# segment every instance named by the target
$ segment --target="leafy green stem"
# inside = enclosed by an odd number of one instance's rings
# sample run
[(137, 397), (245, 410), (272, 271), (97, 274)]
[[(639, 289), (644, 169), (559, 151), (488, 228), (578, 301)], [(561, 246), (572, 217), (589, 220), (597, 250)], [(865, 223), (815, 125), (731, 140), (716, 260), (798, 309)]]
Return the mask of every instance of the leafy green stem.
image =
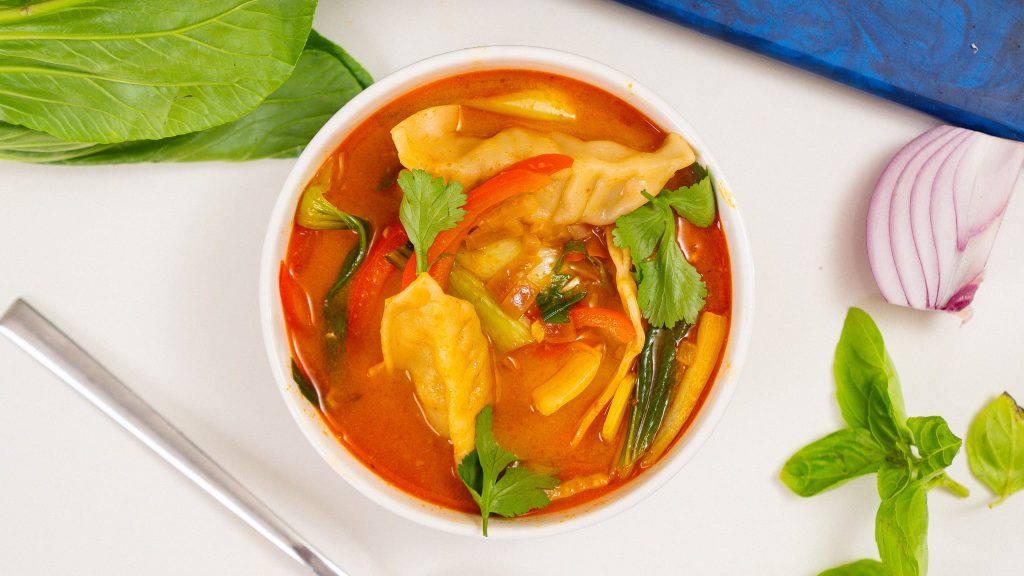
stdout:
[(960, 498), (967, 498), (970, 494), (969, 489), (953, 479), (943, 472), (929, 482), (929, 488), (941, 488)]
[(28, 20), (69, 7), (86, 3), (94, 2), (97, 0), (47, 0), (45, 1), (26, 5), (0, 9), (0, 24), (6, 24)]

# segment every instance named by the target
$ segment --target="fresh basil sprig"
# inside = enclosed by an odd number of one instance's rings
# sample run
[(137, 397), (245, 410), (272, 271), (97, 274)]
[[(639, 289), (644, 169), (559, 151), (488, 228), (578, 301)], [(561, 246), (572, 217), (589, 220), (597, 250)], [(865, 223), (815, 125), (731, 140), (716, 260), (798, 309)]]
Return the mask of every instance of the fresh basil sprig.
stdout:
[(999, 498), (989, 506), (995, 507), (1013, 493), (1024, 489), (1024, 408), (1018, 405), (1010, 395), (1004, 392), (990, 403), (976, 416), (969, 429), (967, 436), (967, 450), (969, 466), (973, 474), (990, 488)]
[(780, 476), (784, 483), (800, 496), (811, 496), (864, 474), (876, 473), (881, 501), (876, 517), (876, 539), (882, 564), (865, 560), (827, 571), (822, 576), (871, 574), (924, 575), (927, 570), (928, 489), (935, 487), (944, 488), (960, 496), (967, 496), (967, 490), (946, 475), (945, 470), (959, 451), (962, 441), (950, 431), (946, 421), (937, 416), (907, 418), (897, 374), (877, 326), (863, 310), (850, 308), (836, 351), (834, 369), (837, 399), (842, 415), (848, 426), (806, 446), (787, 461)]

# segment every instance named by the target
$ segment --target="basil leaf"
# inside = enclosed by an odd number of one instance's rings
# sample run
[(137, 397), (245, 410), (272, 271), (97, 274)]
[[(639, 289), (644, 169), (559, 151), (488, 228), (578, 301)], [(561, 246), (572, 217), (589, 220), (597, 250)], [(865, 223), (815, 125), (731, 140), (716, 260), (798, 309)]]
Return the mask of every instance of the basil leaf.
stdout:
[(886, 351), (883, 339), (876, 325), (867, 313), (857, 308), (850, 308), (836, 350), (833, 370), (836, 383), (837, 398), (843, 418), (851, 427), (869, 429), (882, 446), (908, 455), (911, 435), (906, 425), (906, 417), (899, 379), (891, 359)]
[(877, 476), (877, 486), (879, 494), (882, 499), (888, 498), (894, 495), (906, 487), (910, 482), (912, 475), (910, 464), (906, 462), (899, 465), (889, 465), (879, 470)]
[(985, 407), (975, 418), (970, 426), (967, 437), (967, 447), (968, 461), (972, 473), (992, 490), (999, 499), (990, 506), (995, 506), (1001, 503), (1010, 495), (1024, 488), (1024, 409), (1019, 406), (1009, 394), (1004, 392)]
[(921, 460), (917, 465), (920, 478), (924, 480), (929, 479), (935, 473), (944, 469), (950, 465), (962, 446), (962, 440), (951, 432), (945, 420), (937, 415), (927, 417), (915, 417), (908, 419), (907, 424), (913, 436)]
[(828, 435), (804, 447), (791, 457), (784, 466), (780, 478), (794, 493), (805, 497), (812, 496), (861, 475), (877, 471), (884, 465), (887, 453), (867, 430), (847, 428)]
[(70, 141), (110, 143), (141, 139), (157, 139), (203, 130), (235, 120), (253, 110), (290, 76), (310, 31), (316, 0), (214, 0), (184, 3), (179, 0), (107, 0), (103, 2), (67, 0), (59, 3), (35, 2), (36, 11), (15, 7), (0, 9), (0, 91), (5, 96), (0, 111), (0, 121), (26, 126)]
[(821, 573), (817, 576), (888, 576), (888, 573), (881, 562), (871, 559), (864, 559), (828, 570)]
[(927, 486), (920, 482), (912, 482), (897, 493), (883, 500), (876, 515), (876, 540), (882, 562), (891, 576), (919, 576), (927, 573), (927, 531), (928, 525)]
[(297, 156), (329, 117), (361, 90), (361, 83), (335, 53), (342, 50), (313, 31), (291, 77), (252, 112), (233, 122), (199, 132), (162, 139), (133, 141), (116, 144), (94, 144), (66, 142), (50, 135), (19, 126), (0, 123), (0, 158), (29, 162), (91, 165), (140, 162), (243, 161), (261, 158), (279, 158)]

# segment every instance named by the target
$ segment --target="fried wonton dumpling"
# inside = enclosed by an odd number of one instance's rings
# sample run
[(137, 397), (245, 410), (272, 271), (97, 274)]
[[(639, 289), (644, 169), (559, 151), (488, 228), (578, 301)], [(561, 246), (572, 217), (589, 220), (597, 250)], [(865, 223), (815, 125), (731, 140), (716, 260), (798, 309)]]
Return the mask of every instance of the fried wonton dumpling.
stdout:
[(669, 134), (659, 149), (652, 152), (642, 152), (611, 141), (584, 141), (561, 132), (540, 132), (520, 127), (506, 128), (488, 139), (458, 133), (461, 111), (460, 105), (444, 105), (425, 109), (403, 120), (391, 132), (401, 163), (408, 168), (419, 168), (450, 181), (455, 180), (469, 190), (513, 163), (539, 154), (560, 153), (574, 157), (573, 167), (554, 174), (551, 184), (537, 195), (539, 207), (534, 219), (560, 225), (580, 222), (595, 225), (609, 225), (619, 216), (632, 211), (646, 202), (642, 190), (656, 196), (668, 180), (679, 170), (695, 162), (694, 153), (684, 139), (676, 134)]
[(418, 399), (429, 424), (440, 435), (451, 440), (454, 446), (455, 463), (474, 449), (476, 416), (493, 398), (494, 378), (489, 347), (473, 304), (446, 294), (428, 273), (422, 273), (406, 288), (385, 302), (381, 328), (382, 346), (385, 366), (388, 371), (407, 371), (413, 381)]

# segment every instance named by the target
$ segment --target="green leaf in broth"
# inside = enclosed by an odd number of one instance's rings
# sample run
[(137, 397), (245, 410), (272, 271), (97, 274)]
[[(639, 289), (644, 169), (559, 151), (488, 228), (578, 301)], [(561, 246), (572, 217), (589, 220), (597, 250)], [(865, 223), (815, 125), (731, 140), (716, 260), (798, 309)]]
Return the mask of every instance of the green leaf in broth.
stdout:
[(0, 121), (32, 128), (69, 141), (107, 143), (141, 139), (157, 139), (203, 130), (235, 120), (252, 111), (290, 76), (309, 34), (316, 0), (215, 0), (183, 3), (179, 0), (106, 0), (102, 2), (66, 0), (36, 3), (0, 9), (0, 93), (4, 93), (4, 106), (0, 108)]
[(203, 131), (159, 140), (145, 140), (111, 144), (91, 144), (67, 142), (47, 134), (19, 126), (0, 123), (0, 158), (20, 161), (86, 165), (141, 162), (242, 161), (264, 158), (295, 157), (322, 126), (337, 110), (362, 89), (361, 84), (333, 52), (322, 48), (332, 44), (314, 31), (290, 78), (251, 113), (233, 122)]

